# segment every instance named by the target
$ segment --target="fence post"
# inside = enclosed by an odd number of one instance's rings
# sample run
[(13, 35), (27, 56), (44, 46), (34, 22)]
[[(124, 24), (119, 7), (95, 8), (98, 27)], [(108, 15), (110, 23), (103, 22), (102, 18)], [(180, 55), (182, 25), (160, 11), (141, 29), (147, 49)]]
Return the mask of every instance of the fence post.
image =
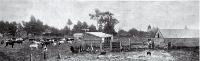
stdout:
[(129, 50), (131, 50), (131, 41), (129, 37)]
[(30, 55), (30, 61), (32, 61), (32, 52)]
[(59, 51), (58, 56), (58, 57), (56, 58), (61, 59), (61, 56)]
[(46, 52), (44, 52), (44, 59), (46, 59)]
[(112, 51), (112, 41), (110, 41), (110, 51)]
[(121, 53), (123, 46), (122, 48), (121, 40), (120, 42), (120, 51)]

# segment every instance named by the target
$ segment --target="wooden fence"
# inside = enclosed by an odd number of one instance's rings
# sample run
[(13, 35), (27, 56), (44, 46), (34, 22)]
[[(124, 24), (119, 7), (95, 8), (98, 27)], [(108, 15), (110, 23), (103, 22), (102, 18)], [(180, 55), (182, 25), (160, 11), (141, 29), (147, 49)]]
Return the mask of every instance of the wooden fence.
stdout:
[(143, 48), (147, 48), (147, 38), (137, 38), (129, 37), (131, 38), (126, 37), (122, 37), (120, 38), (115, 38), (113, 42), (111, 42), (112, 47), (112, 51), (128, 51), (134, 49)]

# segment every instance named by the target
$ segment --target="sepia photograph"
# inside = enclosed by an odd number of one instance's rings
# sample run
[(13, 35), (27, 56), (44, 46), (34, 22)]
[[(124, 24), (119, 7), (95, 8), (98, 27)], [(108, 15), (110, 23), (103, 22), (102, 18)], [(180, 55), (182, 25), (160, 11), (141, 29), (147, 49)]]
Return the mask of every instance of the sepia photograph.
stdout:
[(0, 0), (0, 61), (199, 61), (199, 36), (200, 32), (199, 17), (199, 0), (140, 0), (76, 0)]

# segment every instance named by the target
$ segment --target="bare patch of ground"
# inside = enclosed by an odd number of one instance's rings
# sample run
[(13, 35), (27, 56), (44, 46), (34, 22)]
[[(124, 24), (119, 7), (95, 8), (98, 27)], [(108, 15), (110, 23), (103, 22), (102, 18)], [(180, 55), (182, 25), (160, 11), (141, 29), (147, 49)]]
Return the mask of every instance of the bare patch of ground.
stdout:
[[(151, 56), (146, 54), (147, 52), (147, 50), (143, 51), (133, 52), (129, 52), (113, 53), (109, 53), (105, 55), (91, 54), (88, 53), (84, 54), (76, 54), (62, 55), (62, 58), (58, 60), (61, 61), (174, 61), (175, 59), (172, 55), (167, 52), (163, 50), (155, 50), (151, 51)], [(55, 59), (57, 58), (55, 57), (48, 60), (49, 61), (56, 61), (59, 59)]]

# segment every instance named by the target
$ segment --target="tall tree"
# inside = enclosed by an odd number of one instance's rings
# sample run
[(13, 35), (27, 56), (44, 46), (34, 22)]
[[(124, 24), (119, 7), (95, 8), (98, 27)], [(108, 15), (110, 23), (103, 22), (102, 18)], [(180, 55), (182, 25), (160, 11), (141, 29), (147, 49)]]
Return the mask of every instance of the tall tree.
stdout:
[(122, 30), (119, 30), (117, 35), (121, 37), (129, 37), (130, 35), (127, 31), (120, 29)]
[(37, 21), (36, 18), (33, 16), (31, 16), (31, 20), (28, 22), (23, 22), (24, 28), (27, 32), (27, 34), (41, 35), (45, 30), (44, 25), (43, 27), (43, 22), (42, 22), (38, 19)]
[(71, 22), (71, 18), (70, 20), (69, 18), (67, 23), (69, 27), (68, 27), (70, 30), (70, 26), (74, 23)]
[(83, 32), (82, 28), (83, 29), (82, 27), (83, 25), (81, 21), (78, 21), (76, 25), (75, 24), (72, 31), (75, 33), (79, 33)]
[(112, 34), (116, 33), (114, 29), (114, 26), (118, 23), (120, 22), (115, 18), (113, 16), (114, 14), (108, 11), (104, 12), (99, 11), (101, 10), (96, 9), (95, 12), (95, 14), (89, 14), (90, 18), (96, 20), (97, 20), (98, 25), (98, 29), (102, 28), (103, 30), (103, 32), (107, 33)]
[(16, 33), (17, 37), (23, 37), (25, 33), (23, 27), (21, 23), (19, 23), (18, 22), (17, 27)]
[(82, 27), (83, 29), (87, 29), (88, 28), (88, 24), (85, 22), (83, 22)]
[(138, 34), (138, 30), (134, 28), (133, 28), (128, 31), (131, 36), (137, 36)]
[(64, 29), (61, 30), (61, 32), (65, 35), (69, 35), (73, 33), (70, 33), (70, 28), (67, 26), (65, 26)]
[(97, 31), (95, 26), (92, 24), (93, 25), (89, 26), (89, 32), (96, 32)]
[(9, 35), (15, 36), (16, 34), (17, 27), (17, 23), (15, 22), (11, 22), (8, 28), (9, 31), (7, 32), (11, 34)]

